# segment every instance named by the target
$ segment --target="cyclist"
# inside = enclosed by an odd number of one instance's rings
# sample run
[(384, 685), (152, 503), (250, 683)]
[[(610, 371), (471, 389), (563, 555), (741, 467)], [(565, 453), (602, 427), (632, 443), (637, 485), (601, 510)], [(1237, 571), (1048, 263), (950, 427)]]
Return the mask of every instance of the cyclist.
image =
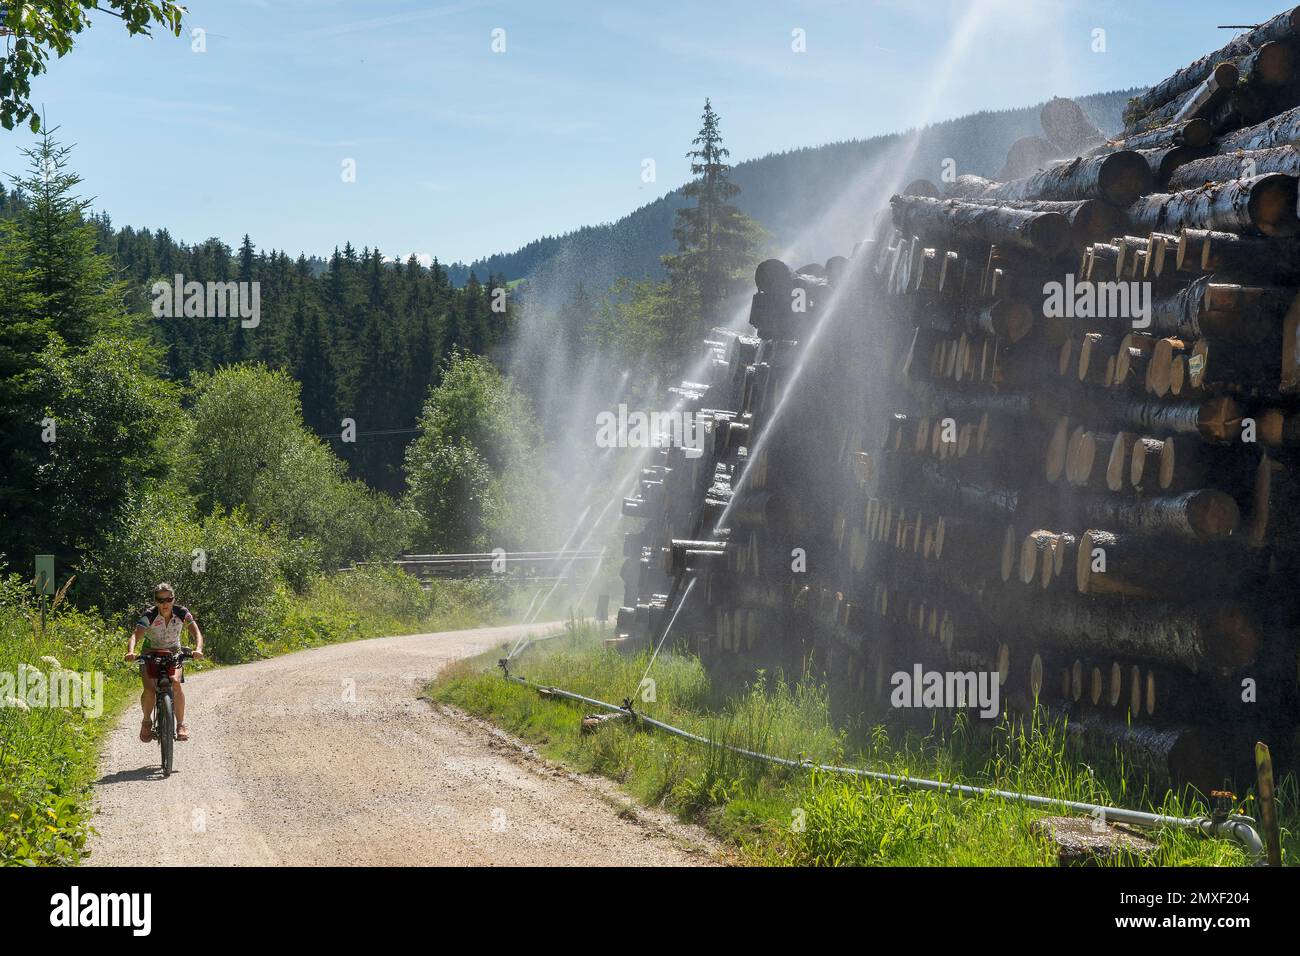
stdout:
[[(131, 636), (125, 659), (130, 662), (140, 659), (143, 690), (140, 700), (143, 716), (139, 737), (143, 743), (152, 741), (151, 719), (156, 699), (156, 688), (161, 669), (151, 652), (164, 651), (180, 653), (182, 631), (189, 630), (195, 639), (194, 658), (202, 658), (203, 636), (193, 615), (187, 608), (175, 604), (174, 588), (164, 582), (158, 584), (153, 590), (155, 604), (147, 609), (138, 620)], [(180, 664), (169, 671), (169, 677), (181, 677), (172, 681), (177, 725), (176, 734), (178, 740), (189, 740), (189, 730), (184, 720), (185, 702)], [(148, 650), (140, 655), (136, 654), (137, 641), (147, 637)]]

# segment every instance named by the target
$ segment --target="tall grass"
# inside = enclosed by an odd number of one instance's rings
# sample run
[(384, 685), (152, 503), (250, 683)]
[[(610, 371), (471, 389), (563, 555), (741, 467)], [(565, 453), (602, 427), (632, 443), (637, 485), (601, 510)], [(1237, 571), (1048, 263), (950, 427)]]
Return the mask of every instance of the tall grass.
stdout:
[[(978, 732), (963, 717), (922, 734), (883, 727), (843, 728), (834, 725), (825, 688), (808, 676), (789, 682), (780, 675), (761, 674), (736, 693), (713, 685), (696, 657), (661, 653), (653, 668), (654, 700), (636, 694), (649, 654), (626, 655), (602, 645), (603, 631), (582, 624), (561, 637), (532, 646), (513, 663), (512, 671), (535, 681), (615, 703), (631, 696), (638, 711), (716, 741), (716, 746), (703, 746), (624, 720), (606, 722), (593, 734), (579, 733), (580, 706), (504, 681), (493, 669), (498, 651), (448, 669), (430, 688), (433, 698), (490, 718), (539, 746), (553, 759), (618, 780), (635, 797), (702, 823), (727, 840), (746, 862), (783, 865), (1054, 865), (1057, 850), (1030, 828), (1045, 812), (992, 795), (967, 798), (905, 789), (883, 781), (784, 767), (747, 759), (721, 744), (825, 764), (848, 764), (897, 774), (1189, 816), (1204, 814), (1207, 808), (1191, 799), (1162, 794), (1154, 805), (1144, 795), (1143, 781), (1120, 758), (1090, 766), (1068, 752), (1064, 725), (1041, 719), (1003, 721), (992, 733)], [(1154, 833), (1155, 851), (1148, 857), (1116, 857), (1111, 863), (1142, 865), (1241, 865), (1249, 862), (1240, 846), (1173, 830)], [(1286, 858), (1296, 859), (1300, 794), (1293, 776), (1280, 784)]]
[[(29, 704), (17, 686), (0, 705), (0, 863), (23, 865), (75, 863), (90, 834), (90, 818), (85, 789), (93, 774), (98, 739), (105, 721), (83, 710)], [(82, 613), (57, 600), (42, 624), (40, 605), (23, 583), (13, 577), (0, 580), (0, 672), (17, 677), (22, 670), (39, 671), (46, 681), (57, 670), (104, 675), (104, 712), (127, 699), (125, 671), (111, 667), (123, 650), (118, 637), (97, 615)]]
[(470, 627), (510, 620), (517, 597), (504, 585), (491, 579), (433, 582), (426, 590), (419, 581), (396, 567), (362, 566), (346, 573), (314, 576), (301, 594), (282, 585), (278, 588), (254, 644), (260, 657), (321, 645), (378, 636)]

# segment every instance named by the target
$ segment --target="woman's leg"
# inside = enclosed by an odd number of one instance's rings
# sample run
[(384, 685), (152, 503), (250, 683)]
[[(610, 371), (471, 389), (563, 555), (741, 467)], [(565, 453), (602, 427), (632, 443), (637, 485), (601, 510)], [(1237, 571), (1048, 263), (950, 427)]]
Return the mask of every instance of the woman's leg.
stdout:
[(149, 742), (152, 738), (151, 730), (152, 716), (156, 700), (156, 681), (149, 677), (146, 669), (142, 667), (141, 671), (142, 683), (142, 694), (140, 700), (143, 717), (140, 733), (141, 742)]
[(178, 735), (178, 739), (183, 740), (188, 739), (188, 728), (184, 728), (185, 702), (185, 697), (181, 680), (182, 674), (179, 666), (172, 684)]

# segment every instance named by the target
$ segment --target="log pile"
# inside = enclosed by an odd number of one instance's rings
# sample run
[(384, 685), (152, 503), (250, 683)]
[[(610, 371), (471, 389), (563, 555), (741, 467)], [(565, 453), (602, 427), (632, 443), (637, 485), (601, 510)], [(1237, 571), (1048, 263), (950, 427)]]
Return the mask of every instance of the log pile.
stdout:
[(919, 181), (891, 201), (888, 220), (846, 258), (794, 268), (772, 259), (757, 267), (748, 335), (716, 330), (706, 344), (704, 380), (675, 391), (709, 424), (702, 453), (676, 447), (658, 450), (623, 512), (646, 522), (627, 538), (619, 631), (633, 640), (657, 640), (678, 608), (675, 632), (720, 673), (747, 677), (760, 667), (796, 676), (811, 662), (848, 710), (878, 716), (891, 713), (891, 675), (924, 669), (997, 672), (1004, 710), (1027, 711), (1039, 703), (1069, 714), (1081, 732), (1178, 781), (1218, 787), (1257, 736), (1290, 746), (1300, 716), (1300, 597), (1292, 583), (1300, 567), (1300, 157), (1300, 13), (1297, 7), (1242, 35), (1134, 99), (1121, 134), (1108, 140), (1058, 100), (1044, 113), (1044, 138), (1014, 146), (1001, 182), (966, 174), (940, 186)]

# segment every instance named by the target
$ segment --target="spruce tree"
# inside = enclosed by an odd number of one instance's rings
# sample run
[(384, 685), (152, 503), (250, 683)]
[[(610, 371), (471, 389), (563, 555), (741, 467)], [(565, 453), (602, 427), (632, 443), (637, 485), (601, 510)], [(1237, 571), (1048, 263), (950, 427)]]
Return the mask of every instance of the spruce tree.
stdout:
[(35, 296), (34, 313), (49, 323), (50, 329), (75, 348), (86, 345), (94, 333), (122, 315), (124, 287), (114, 279), (109, 259), (97, 251), (97, 228), (88, 217), (90, 201), (74, 194), (82, 179), (66, 167), (71, 149), (53, 140), (50, 131), (44, 134), (35, 146), (21, 150), (29, 164), (26, 174), (12, 179), (26, 204), (20, 215), (20, 253), (29, 271), (29, 291)]
[(687, 310), (687, 316), (679, 316), (679, 335), (689, 338), (697, 333), (699, 324), (706, 326), (726, 319), (719, 313), (724, 302), (737, 288), (737, 279), (753, 265), (765, 236), (760, 226), (729, 202), (741, 191), (730, 179), (729, 152), (723, 145), (718, 116), (706, 98), (701, 129), (693, 141), (694, 148), (686, 154), (691, 161), (690, 171), (694, 179), (683, 188), (681, 193), (696, 204), (677, 210), (673, 236), (679, 247), (676, 255), (664, 257), (679, 308)]

